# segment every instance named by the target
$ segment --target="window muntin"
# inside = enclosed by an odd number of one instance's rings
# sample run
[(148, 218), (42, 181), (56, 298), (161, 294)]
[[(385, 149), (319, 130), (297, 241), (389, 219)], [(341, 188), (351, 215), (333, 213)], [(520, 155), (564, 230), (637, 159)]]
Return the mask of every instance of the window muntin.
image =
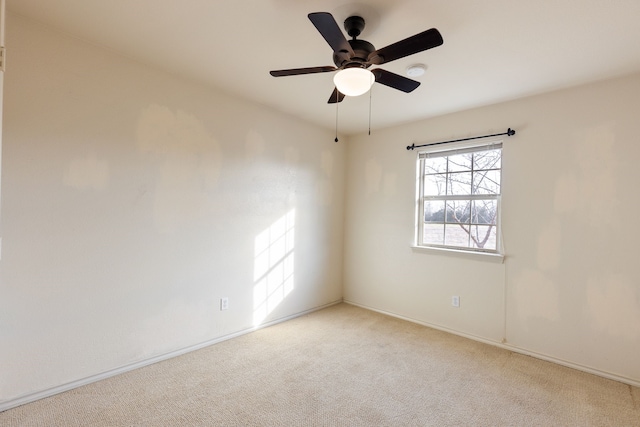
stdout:
[(417, 237), (417, 246), (435, 247), (495, 253), (499, 251), (499, 219), (501, 186), (502, 146), (501, 142), (492, 144), (438, 152), (424, 152), (419, 154), (419, 197)]

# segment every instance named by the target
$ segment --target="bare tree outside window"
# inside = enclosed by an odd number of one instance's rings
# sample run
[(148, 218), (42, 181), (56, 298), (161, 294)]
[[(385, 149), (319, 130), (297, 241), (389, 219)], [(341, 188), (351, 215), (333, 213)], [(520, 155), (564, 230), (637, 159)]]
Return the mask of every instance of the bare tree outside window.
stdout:
[(480, 250), (497, 251), (497, 226), (501, 177), (501, 143), (493, 145), (453, 151), (420, 155), (422, 224), (420, 244), (425, 245)]

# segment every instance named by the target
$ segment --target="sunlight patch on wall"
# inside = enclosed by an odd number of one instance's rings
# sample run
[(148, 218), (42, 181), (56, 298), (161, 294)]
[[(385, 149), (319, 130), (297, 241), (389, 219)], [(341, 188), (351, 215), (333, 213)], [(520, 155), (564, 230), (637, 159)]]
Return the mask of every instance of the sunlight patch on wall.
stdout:
[(260, 325), (264, 320), (294, 289), (294, 257), (295, 225), (295, 208), (273, 223), (273, 224), (255, 237), (255, 245), (254, 261), (253, 318), (254, 326)]

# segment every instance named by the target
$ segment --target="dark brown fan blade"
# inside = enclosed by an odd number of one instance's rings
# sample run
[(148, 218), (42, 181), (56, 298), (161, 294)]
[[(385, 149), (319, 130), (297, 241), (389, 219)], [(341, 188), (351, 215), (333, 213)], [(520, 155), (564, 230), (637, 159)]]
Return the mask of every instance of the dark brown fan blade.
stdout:
[(314, 13), (310, 13), (308, 17), (336, 54), (337, 53), (346, 53), (351, 56), (355, 55), (351, 46), (340, 29), (332, 15), (326, 12), (318, 12)]
[(342, 102), (345, 97), (345, 95), (338, 91), (336, 87), (333, 92), (328, 101), (329, 104), (337, 103)]
[(296, 75), (309, 74), (318, 73), (329, 72), (337, 70), (337, 68), (332, 66), (321, 66), (319, 67), (313, 67), (293, 69), (278, 70), (270, 71), (270, 74), (275, 77), (289, 76)]
[(417, 88), (421, 84), (419, 82), (385, 70), (379, 68), (371, 70), (374, 75), (376, 82), (407, 93), (411, 92)]
[(443, 44), (443, 40), (441, 35), (437, 29), (433, 28), (410, 37), (375, 51), (370, 54), (367, 61), (372, 64), (379, 65), (429, 49), (439, 46)]

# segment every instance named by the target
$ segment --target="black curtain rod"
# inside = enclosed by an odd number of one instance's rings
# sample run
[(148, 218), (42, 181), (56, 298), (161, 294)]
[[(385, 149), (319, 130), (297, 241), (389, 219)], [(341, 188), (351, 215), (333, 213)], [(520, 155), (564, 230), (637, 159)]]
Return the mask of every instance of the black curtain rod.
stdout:
[(406, 146), (407, 150), (413, 150), (416, 148), (443, 144), (457, 142), (470, 140), (498, 136), (505, 135), (510, 136), (515, 135), (516, 131), (510, 128), (508, 128), (507, 132), (481, 136), (472, 137), (460, 139), (447, 141), (438, 142), (421, 145), (415, 145), (415, 143), (410, 146)]

